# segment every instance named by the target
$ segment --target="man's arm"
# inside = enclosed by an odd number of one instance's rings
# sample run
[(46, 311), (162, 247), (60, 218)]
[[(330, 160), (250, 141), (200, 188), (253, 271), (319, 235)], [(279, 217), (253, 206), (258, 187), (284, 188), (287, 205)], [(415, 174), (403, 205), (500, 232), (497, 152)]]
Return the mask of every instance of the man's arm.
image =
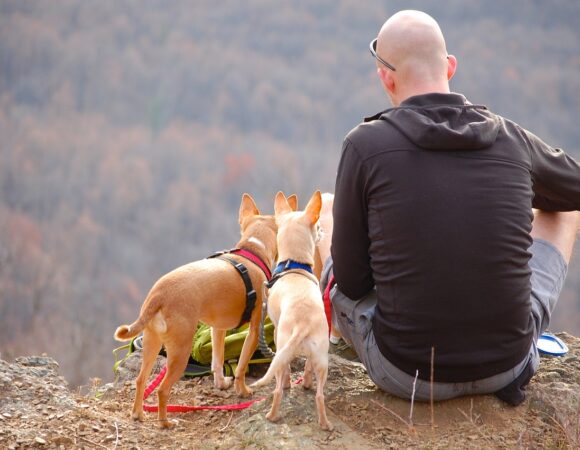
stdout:
[(525, 132), (530, 146), (532, 166), (532, 174), (534, 197), (532, 207), (546, 211), (569, 211), (580, 210), (580, 165), (571, 157), (561, 150), (550, 147), (532, 133)]
[(354, 300), (361, 298), (373, 288), (374, 282), (370, 265), (368, 228), (367, 221), (367, 204), (365, 192), (366, 179), (364, 167), (359, 155), (351, 142), (347, 138), (343, 144), (343, 148), (337, 174), (333, 212), (333, 219), (334, 223), (331, 252), (333, 260), (333, 270), (339, 289), (348, 297)]

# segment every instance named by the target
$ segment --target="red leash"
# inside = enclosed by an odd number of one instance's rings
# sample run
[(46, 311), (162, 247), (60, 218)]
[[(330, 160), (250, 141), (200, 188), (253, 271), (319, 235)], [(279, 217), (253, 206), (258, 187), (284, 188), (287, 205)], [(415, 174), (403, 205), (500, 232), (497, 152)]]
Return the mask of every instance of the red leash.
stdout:
[[(249, 407), (255, 403), (263, 400), (266, 398), (259, 398), (242, 403), (225, 405), (185, 406), (187, 405), (167, 405), (167, 412), (187, 412), (201, 410), (241, 410)], [(151, 384), (145, 389), (143, 400), (147, 399), (148, 397), (162, 381), (167, 371), (167, 366), (165, 366)], [(143, 404), (143, 410), (147, 412), (158, 412), (158, 405), (151, 405)]]

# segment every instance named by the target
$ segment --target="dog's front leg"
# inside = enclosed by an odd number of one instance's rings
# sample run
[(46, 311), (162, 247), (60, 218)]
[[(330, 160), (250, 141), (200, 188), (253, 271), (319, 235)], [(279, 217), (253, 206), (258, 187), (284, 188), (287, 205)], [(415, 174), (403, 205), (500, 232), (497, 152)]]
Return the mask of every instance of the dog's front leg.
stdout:
[(252, 396), (253, 392), (247, 385), (245, 381), (245, 374), (250, 360), (257, 347), (259, 327), (259, 314), (255, 314), (250, 324), (249, 333), (244, 342), (236, 370), (234, 384), (236, 392), (239, 396), (244, 397)]
[(219, 389), (226, 389), (230, 387), (232, 383), (232, 377), (224, 377), (223, 371), (224, 359), (224, 350), (226, 330), (217, 329), (212, 326), (212, 361), (211, 366), (214, 377), (214, 386)]

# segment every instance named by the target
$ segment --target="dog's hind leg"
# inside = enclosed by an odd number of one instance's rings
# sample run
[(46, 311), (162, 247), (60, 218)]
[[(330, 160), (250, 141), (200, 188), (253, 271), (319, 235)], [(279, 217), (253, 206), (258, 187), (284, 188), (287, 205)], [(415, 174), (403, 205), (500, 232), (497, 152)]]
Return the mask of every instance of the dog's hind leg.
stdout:
[(304, 389), (310, 389), (312, 386), (313, 371), (312, 366), (311, 360), (309, 357), (306, 361), (304, 371), (303, 378), (303, 382), (302, 384)]
[(148, 379), (157, 357), (162, 346), (162, 342), (160, 338), (155, 332), (145, 329), (143, 333), (142, 348), (142, 362), (140, 371), (136, 380), (136, 395), (132, 411), (132, 419), (142, 421), (143, 419), (143, 398), (145, 389), (145, 385)]
[[(284, 368), (282, 372), (283, 388), (288, 390), (291, 386), (291, 367), (289, 362), (285, 368)], [(274, 343), (276, 346), (276, 348), (281, 348), (281, 345), (280, 347), (278, 346), (277, 337), (277, 332), (278, 328), (276, 328), (276, 332), (274, 334)], [(276, 327), (278, 326), (276, 323)]]
[(317, 388), (315, 397), (318, 414), (318, 422), (321, 428), (328, 431), (333, 431), (333, 425), (328, 420), (326, 412), (324, 394), (323, 390), (327, 379), (328, 371), (328, 358), (322, 358), (313, 362), (314, 373), (316, 374)]
[(279, 412), (283, 396), (284, 385), (284, 379), (283, 375), (284, 369), (282, 368), (276, 372), (276, 386), (273, 392), (273, 396), (272, 405), (270, 411), (266, 415), (266, 417), (269, 421), (274, 422), (278, 421), (281, 417)]
[(291, 366), (292, 365), (288, 364), (284, 367), (282, 374), (283, 388), (288, 390), (291, 386)]
[(165, 343), (167, 354), (167, 371), (164, 378), (159, 387), (158, 392), (159, 410), (158, 419), (162, 427), (167, 428), (171, 428), (174, 424), (167, 419), (167, 407), (170, 391), (174, 383), (178, 381), (184, 373), (191, 351), (192, 342), (195, 330), (195, 326), (192, 329), (186, 330), (178, 336), (174, 336)]
[(226, 389), (230, 387), (232, 383), (232, 377), (224, 377), (223, 373), (225, 340), (226, 330), (218, 329), (211, 327), (212, 343), (212, 359), (211, 366), (214, 378), (214, 386), (219, 389)]

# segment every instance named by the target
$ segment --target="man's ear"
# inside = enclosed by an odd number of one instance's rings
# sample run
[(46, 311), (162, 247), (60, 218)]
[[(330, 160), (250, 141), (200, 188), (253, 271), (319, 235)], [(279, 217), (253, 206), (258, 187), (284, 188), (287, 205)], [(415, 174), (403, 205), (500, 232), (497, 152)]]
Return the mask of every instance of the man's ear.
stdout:
[(259, 215), (260, 213), (252, 197), (248, 193), (244, 193), (242, 197), (239, 213), (239, 220), (240, 226), (244, 219), (250, 216)]
[(284, 194), (280, 191), (276, 194), (274, 208), (276, 217), (277, 216), (290, 212), (292, 212), (292, 210)]
[(447, 77), (448, 81), (451, 80), (455, 73), (457, 68), (457, 60), (455, 56), (453, 55), (448, 55), (447, 60), (448, 61), (447, 68)]
[(293, 211), (297, 211), (298, 207), (298, 199), (296, 194), (293, 194), (288, 197), (287, 196), (287, 201), (292, 210)]
[(318, 221), (322, 204), (322, 200), (320, 191), (316, 190), (313, 195), (309, 201), (305, 209), (305, 214), (309, 221), (312, 226)]
[(395, 81), (391, 71), (384, 68), (378, 67), (377, 69), (377, 73), (380, 79), (384, 89), (388, 94), (393, 95), (395, 88)]

